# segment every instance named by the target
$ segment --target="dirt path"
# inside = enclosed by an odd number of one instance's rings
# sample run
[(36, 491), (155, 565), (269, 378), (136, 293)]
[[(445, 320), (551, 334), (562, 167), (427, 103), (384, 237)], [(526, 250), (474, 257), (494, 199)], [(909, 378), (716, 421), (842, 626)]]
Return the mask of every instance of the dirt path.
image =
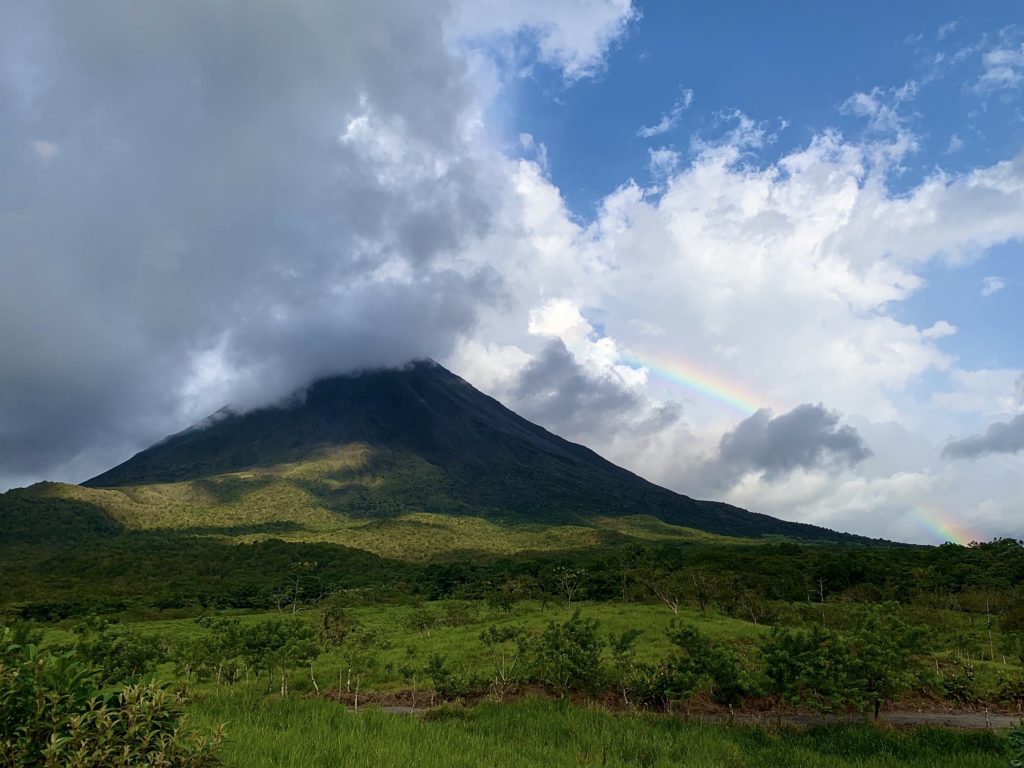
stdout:
[[(926, 726), (971, 730), (1001, 730), (1013, 727), (1021, 722), (1021, 716), (964, 712), (937, 713), (921, 712), (883, 712), (880, 716), (881, 721), (897, 727)], [(784, 714), (739, 714), (731, 718), (719, 715), (705, 715), (691, 718), (697, 722), (716, 723), (732, 722), (744, 725), (776, 726), (781, 725), (807, 728), (825, 724), (863, 721), (862, 717), (855, 715), (821, 715), (801, 713)], [(428, 712), (429, 708), (415, 708), (408, 706), (382, 706), (380, 711), (400, 715), (414, 715)]]

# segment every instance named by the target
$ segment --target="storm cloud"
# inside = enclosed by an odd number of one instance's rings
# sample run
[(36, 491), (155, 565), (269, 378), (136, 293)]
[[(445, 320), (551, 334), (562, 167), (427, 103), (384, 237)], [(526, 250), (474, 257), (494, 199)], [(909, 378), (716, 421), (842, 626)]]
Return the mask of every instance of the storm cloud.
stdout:
[(653, 405), (640, 392), (615, 376), (614, 372), (593, 373), (579, 363), (560, 339), (548, 343), (539, 355), (522, 370), (510, 394), (510, 399), (523, 415), (559, 433), (581, 439), (594, 434), (622, 432), (637, 433), (656, 432), (677, 422), (682, 414), (680, 405), (671, 402)]
[(272, 399), (320, 374), (446, 354), (459, 334), (474, 326), (477, 306), (502, 290), (494, 270), (461, 257), (463, 249), (490, 228), (497, 197), (467, 128), (472, 115), (466, 63), (445, 46), (442, 24), (448, 5), (440, 2), (298, 3), (199, 2), (142, 4), (102, 1), (7, 4), (0, 17), (0, 120), (4, 128), (4, 169), (0, 177), (2, 272), (0, 283), (0, 355), (4, 370), (0, 404), (0, 480), (48, 472), (103, 444), (123, 453), (226, 401), (252, 403)]
[(799, 469), (838, 469), (854, 466), (873, 454), (855, 428), (840, 424), (840, 415), (819, 404), (803, 404), (779, 416), (773, 416), (771, 410), (761, 409), (745, 419), (721, 438), (716, 454), (698, 467), (699, 483), (716, 491), (728, 489), (749, 473), (759, 473), (768, 481), (778, 480)]
[(999, 422), (991, 424), (982, 433), (950, 442), (943, 448), (942, 457), (955, 459), (974, 458), (989, 454), (1016, 454), (1024, 449), (1024, 414), (1020, 414), (1007, 422)]

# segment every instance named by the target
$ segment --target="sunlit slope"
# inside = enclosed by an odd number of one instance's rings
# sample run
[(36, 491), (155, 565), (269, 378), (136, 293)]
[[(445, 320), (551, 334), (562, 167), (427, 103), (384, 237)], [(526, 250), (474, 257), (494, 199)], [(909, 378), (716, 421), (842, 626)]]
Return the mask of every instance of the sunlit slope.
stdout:
[(781, 536), (809, 540), (852, 540), (856, 538), (822, 528), (779, 520), (718, 502), (696, 500), (661, 488), (522, 418), (434, 362), (425, 361), (399, 369), (323, 379), (281, 405), (238, 414), (225, 409), (200, 425), (168, 438), (85, 484), (93, 488), (118, 488), (133, 503), (148, 509), (147, 519), (178, 527), (278, 525), (288, 521), (303, 525), (306, 532), (332, 530), (344, 519), (366, 530), (368, 521), (425, 525), (424, 515), (467, 518), (461, 521), (445, 520), (444, 527), (467, 528), (470, 518), (515, 530), (524, 525), (540, 526), (556, 539), (560, 530), (606, 531), (599, 519), (647, 516), (671, 525), (722, 535), (745, 537)]

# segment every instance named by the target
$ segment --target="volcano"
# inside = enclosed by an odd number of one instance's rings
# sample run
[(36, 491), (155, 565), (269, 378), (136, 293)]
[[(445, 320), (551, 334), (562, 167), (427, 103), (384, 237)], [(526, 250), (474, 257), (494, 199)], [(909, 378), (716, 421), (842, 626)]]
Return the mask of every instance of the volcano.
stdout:
[(588, 448), (566, 440), (525, 419), (433, 361), (417, 361), (399, 369), (371, 371), (322, 379), (276, 405), (238, 413), (227, 407), (193, 427), (169, 437), (83, 484), (88, 488), (127, 489), (139, 486), (202, 484), (224, 491), (223, 477), (235, 478), (230, 487), (236, 495), (270, 481), (292, 482), (316, 497), (325, 509), (363, 518), (394, 517), (413, 512), (477, 517), (504, 524), (586, 525), (597, 519), (649, 516), (669, 524), (721, 535), (758, 538), (772, 536), (819, 541), (856, 541), (858, 537), (810, 525), (785, 521), (720, 502), (697, 500), (658, 486), (610, 462)]

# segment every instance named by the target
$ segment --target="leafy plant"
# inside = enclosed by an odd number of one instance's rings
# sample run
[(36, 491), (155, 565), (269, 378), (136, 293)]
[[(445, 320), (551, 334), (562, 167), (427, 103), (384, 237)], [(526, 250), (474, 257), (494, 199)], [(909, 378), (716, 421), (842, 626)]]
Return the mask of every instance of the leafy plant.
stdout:
[(56, 654), (39, 650), (34, 644), (23, 645), (13, 642), (14, 632), (0, 628), (0, 764), (28, 768), (126, 768), (144, 765), (168, 768), (206, 768), (220, 764), (215, 753), (223, 738), (220, 729), (210, 738), (198, 736), (182, 727), (181, 699), (156, 684), (132, 685), (113, 693), (102, 693), (96, 684), (101, 675), (70, 652)]

